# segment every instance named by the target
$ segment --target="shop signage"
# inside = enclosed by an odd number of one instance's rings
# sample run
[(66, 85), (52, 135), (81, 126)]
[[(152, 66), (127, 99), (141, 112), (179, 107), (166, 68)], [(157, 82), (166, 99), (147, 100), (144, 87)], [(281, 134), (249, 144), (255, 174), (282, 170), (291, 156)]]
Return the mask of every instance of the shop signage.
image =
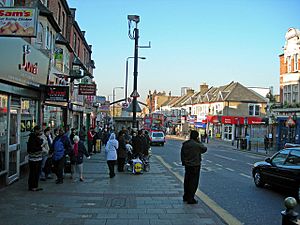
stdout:
[(96, 93), (96, 84), (79, 84), (79, 90), (78, 94), (81, 95), (94, 95), (95, 97)]
[(38, 63), (36, 62), (37, 63), (32, 63), (27, 60), (27, 55), (29, 55), (31, 51), (29, 45), (24, 45), (23, 47), (23, 51), (22, 64), (19, 64), (19, 69), (31, 73), (35, 75), (38, 73)]
[(45, 100), (46, 101), (64, 102), (68, 102), (69, 92), (69, 86), (56, 86), (52, 85), (54, 86), (48, 86), (46, 87)]
[(29, 37), (36, 37), (37, 25), (38, 10), (34, 8), (22, 8), (8, 7), (2, 8), (1, 6), (0, 11), (0, 36)]
[(104, 96), (96, 96), (96, 102), (101, 104), (105, 103), (106, 99), (106, 97)]
[(47, 85), (47, 78), (49, 71), (49, 65), (50, 59), (41, 52), (30, 45), (27, 42), (20, 38), (10, 38), (0, 37), (0, 69), (0, 79), (14, 83), (24, 86), (36, 87), (40, 87), (40, 85)]

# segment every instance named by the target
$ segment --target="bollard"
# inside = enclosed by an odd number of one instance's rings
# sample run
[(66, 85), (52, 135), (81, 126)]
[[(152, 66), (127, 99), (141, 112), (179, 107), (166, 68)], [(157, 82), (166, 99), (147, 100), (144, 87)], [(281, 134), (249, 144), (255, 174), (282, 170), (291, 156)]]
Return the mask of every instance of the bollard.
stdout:
[(287, 197), (284, 201), (284, 203), (286, 208), (287, 209), (281, 212), (282, 218), (282, 225), (300, 225), (300, 220), (297, 219), (298, 215), (298, 213), (294, 211), (294, 209), (297, 205), (297, 202), (295, 198), (291, 197)]

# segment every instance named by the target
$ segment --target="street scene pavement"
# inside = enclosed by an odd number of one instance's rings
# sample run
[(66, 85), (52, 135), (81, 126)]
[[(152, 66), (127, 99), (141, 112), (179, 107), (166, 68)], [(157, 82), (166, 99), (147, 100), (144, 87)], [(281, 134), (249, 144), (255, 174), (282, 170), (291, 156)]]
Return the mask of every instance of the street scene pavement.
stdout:
[(104, 153), (103, 152), (92, 155), (91, 159), (84, 159), (84, 182), (75, 181), (70, 178), (70, 174), (65, 174), (64, 184), (55, 184), (55, 179), (51, 179), (46, 181), (40, 181), (39, 185), (44, 191), (34, 192), (27, 191), (27, 176), (13, 184), (0, 190), (0, 225), (93, 225), (111, 225), (115, 224), (130, 225), (136, 224), (141, 225), (145, 224), (150, 225), (184, 225), (188, 224), (209, 225), (216, 225), (227, 224), (219, 217), (206, 205), (199, 199), (199, 203), (195, 205), (190, 205), (183, 203), (182, 199), (183, 189), (183, 185), (158, 159), (154, 154), (150, 159), (151, 167), (150, 172), (138, 175), (134, 175), (129, 172), (120, 173), (116, 172), (116, 176), (110, 179)]

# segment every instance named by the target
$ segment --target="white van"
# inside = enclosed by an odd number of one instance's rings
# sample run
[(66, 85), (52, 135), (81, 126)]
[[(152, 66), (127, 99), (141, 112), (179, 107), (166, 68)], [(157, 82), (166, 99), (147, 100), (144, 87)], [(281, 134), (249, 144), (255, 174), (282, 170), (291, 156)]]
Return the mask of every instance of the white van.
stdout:
[(150, 145), (155, 144), (161, 145), (164, 146), (165, 142), (165, 137), (164, 132), (160, 131), (152, 131), (150, 134)]

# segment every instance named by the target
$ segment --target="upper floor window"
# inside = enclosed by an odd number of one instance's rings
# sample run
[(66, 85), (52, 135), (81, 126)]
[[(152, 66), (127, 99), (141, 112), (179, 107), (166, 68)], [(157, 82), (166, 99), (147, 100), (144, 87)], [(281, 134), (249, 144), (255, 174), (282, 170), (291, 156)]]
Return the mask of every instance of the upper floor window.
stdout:
[(298, 54), (295, 54), (294, 57), (294, 71), (298, 71)]
[(74, 52), (76, 52), (77, 46), (77, 36), (75, 32), (74, 31), (73, 38), (73, 46)]
[(49, 27), (47, 27), (46, 32), (46, 48), (49, 49), (50, 49), (50, 42), (51, 38), (50, 31)]
[(38, 30), (37, 35), (36, 42), (42, 45), (43, 44), (44, 32), (44, 28), (41, 22), (40, 24), (39, 22), (38, 26)]
[(249, 116), (258, 116), (260, 113), (260, 105), (258, 104), (249, 104)]
[(65, 36), (65, 14), (63, 11), (62, 16), (62, 35)]
[(287, 67), (288, 73), (290, 73), (292, 69), (291, 68), (291, 58), (289, 55), (287, 58)]
[(78, 41), (77, 39), (78, 43), (77, 48), (77, 53), (79, 57), (80, 55), (80, 39), (78, 37)]

